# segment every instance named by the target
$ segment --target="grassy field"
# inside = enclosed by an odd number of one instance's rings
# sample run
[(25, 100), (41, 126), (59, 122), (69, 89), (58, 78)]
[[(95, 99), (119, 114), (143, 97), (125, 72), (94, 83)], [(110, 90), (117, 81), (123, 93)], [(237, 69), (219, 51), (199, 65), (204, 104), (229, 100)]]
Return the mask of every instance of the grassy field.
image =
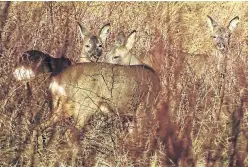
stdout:
[[(155, 69), (160, 77), (161, 85), (160, 103), (155, 113), (155, 117), (148, 121), (149, 128), (148, 133), (130, 137), (127, 133), (127, 125), (120, 124), (120, 117), (110, 117), (99, 114), (93, 117), (84, 129), (84, 134), (80, 142), (80, 151), (77, 155), (75, 166), (107, 166), (142, 166), (146, 164), (152, 167), (163, 166), (176, 166), (217, 167), (226, 166), (243, 167), (248, 165), (248, 50), (248, 2), (100, 2), (0, 2), (0, 107), (0, 166), (72, 166), (72, 155), (74, 151), (72, 143), (68, 142), (66, 131), (74, 126), (74, 122), (70, 120), (61, 121), (55, 128), (48, 128), (40, 134), (40, 122), (48, 119), (51, 115), (46, 98), (46, 83), (43, 78), (37, 78), (33, 85), (33, 95), (28, 97), (23, 84), (14, 80), (12, 73), (22, 52), (32, 49), (37, 49), (57, 57), (63, 54), (70, 58), (73, 62), (77, 62), (82, 48), (82, 40), (77, 25), (77, 21), (81, 21), (92, 32), (97, 33), (102, 26), (107, 23), (111, 23), (111, 34), (108, 39), (104, 54), (110, 50), (118, 32), (123, 31), (127, 35), (134, 30), (138, 32), (135, 45), (131, 52), (144, 62)], [(227, 25), (232, 18), (239, 15), (240, 21), (238, 26), (231, 36), (224, 93), (221, 104), (218, 104), (219, 98), (217, 94), (219, 82), (214, 78), (218, 75), (216, 50), (210, 37), (210, 30), (207, 24), (207, 15), (209, 15), (222, 25)], [(195, 65), (186, 63), (190, 55), (200, 66), (196, 71), (190, 68)], [(204, 61), (198, 61), (200, 56), (205, 57)], [(216, 112), (219, 106), (221, 111)]]

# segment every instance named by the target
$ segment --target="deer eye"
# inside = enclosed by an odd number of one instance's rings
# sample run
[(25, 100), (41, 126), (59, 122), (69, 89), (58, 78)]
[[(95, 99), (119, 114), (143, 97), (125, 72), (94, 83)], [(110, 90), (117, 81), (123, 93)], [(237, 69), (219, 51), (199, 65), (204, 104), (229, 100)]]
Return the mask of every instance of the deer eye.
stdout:
[(114, 56), (113, 59), (115, 59), (119, 58), (119, 56)]
[(229, 38), (231, 37), (231, 34), (227, 33), (229, 34), (226, 34), (226, 37)]
[(88, 48), (91, 46), (89, 45), (84, 45)]
[(213, 39), (216, 39), (218, 37), (216, 36), (212, 36)]
[(97, 46), (101, 48), (102, 48), (102, 45)]

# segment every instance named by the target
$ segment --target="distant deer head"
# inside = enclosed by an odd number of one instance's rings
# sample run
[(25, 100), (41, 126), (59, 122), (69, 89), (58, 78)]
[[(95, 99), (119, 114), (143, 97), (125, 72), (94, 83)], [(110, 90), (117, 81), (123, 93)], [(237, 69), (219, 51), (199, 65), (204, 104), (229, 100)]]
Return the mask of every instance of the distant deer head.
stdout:
[(100, 30), (98, 34), (99, 35), (95, 35), (90, 32), (84, 27), (82, 23), (78, 22), (78, 25), (80, 29), (81, 35), (83, 39), (83, 46), (81, 56), (79, 62), (97, 62), (102, 54), (103, 45), (104, 45), (109, 34), (110, 25), (109, 23), (103, 26)]
[(20, 58), (18, 64), (13, 73), (14, 77), (17, 81), (22, 81), (26, 82), (28, 90), (28, 93), (31, 94), (31, 90), (29, 82), (31, 79), (36, 77), (40, 75), (48, 74), (48, 76), (51, 75), (55, 75), (71, 65), (71, 61), (67, 58), (63, 56), (59, 58), (54, 58), (50, 55), (40, 51), (36, 50), (31, 50), (24, 52)]
[(229, 46), (230, 38), (232, 32), (234, 31), (237, 26), (239, 21), (239, 17), (237, 16), (232, 19), (226, 27), (219, 25), (214, 19), (209, 16), (207, 16), (208, 18), (208, 24), (211, 30), (212, 35), (211, 36), (213, 39), (214, 44), (219, 51), (222, 52), (227, 51)]
[(135, 30), (131, 32), (127, 38), (126, 37), (122, 30), (118, 35), (117, 35), (115, 43), (115, 46), (107, 53), (106, 58), (106, 62), (113, 64), (128, 65), (134, 65), (143, 64), (142, 62), (133, 55), (130, 52), (135, 43), (136, 36), (136, 32)]

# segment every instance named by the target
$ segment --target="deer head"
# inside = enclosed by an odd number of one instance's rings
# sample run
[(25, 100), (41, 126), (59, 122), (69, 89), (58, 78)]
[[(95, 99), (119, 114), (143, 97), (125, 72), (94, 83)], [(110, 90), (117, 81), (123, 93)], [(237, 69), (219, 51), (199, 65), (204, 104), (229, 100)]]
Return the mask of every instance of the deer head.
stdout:
[(232, 33), (236, 28), (238, 24), (239, 20), (239, 17), (237, 16), (232, 19), (227, 26), (222, 26), (217, 23), (214, 19), (209, 16), (207, 16), (208, 20), (208, 25), (211, 31), (211, 36), (213, 39), (214, 44), (219, 51), (222, 52), (227, 51), (229, 46), (230, 38), (230, 37)]
[(84, 42), (83, 43), (82, 51), (80, 59), (79, 63), (80, 62), (97, 62), (102, 54), (103, 46), (104, 45), (109, 34), (110, 25), (109, 23), (103, 26), (100, 30), (98, 34), (99, 35), (95, 35), (90, 32), (84, 27), (82, 23), (78, 22), (78, 25), (80, 29), (81, 37), (82, 37)]

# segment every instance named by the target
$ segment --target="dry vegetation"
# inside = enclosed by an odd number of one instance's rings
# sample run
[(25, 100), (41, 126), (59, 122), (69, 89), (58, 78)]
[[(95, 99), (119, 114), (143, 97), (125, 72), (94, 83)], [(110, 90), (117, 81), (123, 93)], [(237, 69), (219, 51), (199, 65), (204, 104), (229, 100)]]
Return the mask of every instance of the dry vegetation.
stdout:
[[(12, 73), (18, 58), (25, 50), (36, 49), (46, 52), (58, 57), (63, 53), (76, 62), (81, 50), (82, 41), (75, 21), (82, 21), (87, 28), (97, 32), (101, 26), (109, 22), (111, 23), (111, 35), (107, 41), (106, 52), (110, 47), (116, 34), (122, 29), (127, 34), (134, 29), (138, 31), (136, 46), (131, 51), (145, 62), (152, 66), (160, 75), (162, 90), (160, 98), (161, 104), (158, 108), (155, 120), (147, 121), (150, 128), (149, 136), (137, 136), (138, 139), (128, 137), (126, 132), (129, 121), (116, 117), (109, 117), (99, 114), (93, 117), (86, 127), (80, 141), (81, 150), (76, 159), (76, 166), (142, 166), (149, 163), (151, 167), (162, 166), (219, 166), (247, 166), (248, 160), (248, 110), (247, 92), (248, 76), (247, 64), (248, 46), (248, 2), (214, 2), (202, 3), (191, 2), (185, 3), (179, 2), (68, 2), (0, 2), (0, 40), (0, 107), (0, 166), (70, 166), (73, 147), (67, 140), (66, 130), (73, 127), (74, 122), (70, 120), (60, 122), (55, 129), (49, 128), (41, 133), (36, 133), (35, 129), (39, 129), (39, 123), (47, 119), (51, 115), (46, 100), (46, 92), (42, 81), (34, 81), (32, 97), (28, 96), (23, 85), (13, 80)], [(206, 15), (210, 15), (222, 24), (227, 24), (234, 16), (240, 16), (240, 22), (238, 27), (232, 35), (225, 90), (221, 111), (217, 114), (217, 91), (218, 83), (212, 79), (217, 74), (214, 49), (206, 22)], [(200, 76), (189, 69), (182, 52), (188, 53), (193, 56), (200, 54), (213, 61), (202, 61), (206, 72)], [(134, 144), (136, 140), (144, 139), (141, 146)], [(48, 140), (53, 136), (52, 141)]]

